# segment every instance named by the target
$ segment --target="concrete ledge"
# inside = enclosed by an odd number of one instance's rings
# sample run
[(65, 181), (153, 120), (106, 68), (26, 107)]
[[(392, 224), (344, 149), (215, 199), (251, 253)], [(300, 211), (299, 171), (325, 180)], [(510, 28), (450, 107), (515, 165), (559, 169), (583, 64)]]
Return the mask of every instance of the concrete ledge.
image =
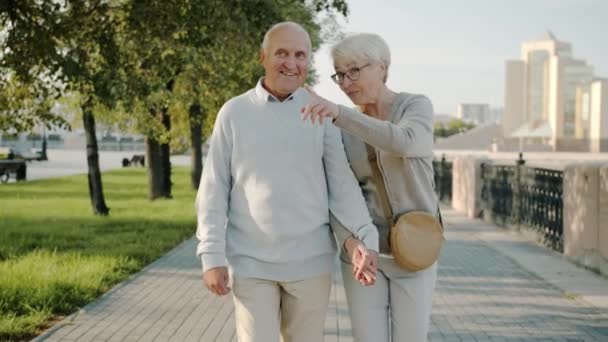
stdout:
[(601, 258), (601, 262), (599, 266), (601, 273), (608, 275), (608, 163), (599, 168), (599, 175), (598, 180), (599, 184), (598, 205), (598, 246), (599, 254)]
[[(599, 248), (603, 237), (604, 241), (608, 241), (608, 235), (605, 228), (600, 229), (600, 225), (605, 226), (606, 222), (608, 201), (606, 193), (607, 186), (600, 181), (600, 170), (608, 169), (608, 165), (604, 163), (593, 162), (568, 165), (564, 170), (563, 199), (564, 216), (563, 220), (564, 234), (564, 256), (576, 263), (599, 272), (603, 270), (608, 272), (608, 246), (604, 247), (605, 242)], [(604, 203), (600, 206), (600, 197)], [(608, 180), (603, 180), (605, 184)]]
[(470, 218), (479, 217), (481, 214), (481, 190), (482, 186), (481, 179), (481, 164), (489, 160), (482, 157), (459, 157), (454, 159), (452, 170), (452, 207), (457, 211), (464, 214)]

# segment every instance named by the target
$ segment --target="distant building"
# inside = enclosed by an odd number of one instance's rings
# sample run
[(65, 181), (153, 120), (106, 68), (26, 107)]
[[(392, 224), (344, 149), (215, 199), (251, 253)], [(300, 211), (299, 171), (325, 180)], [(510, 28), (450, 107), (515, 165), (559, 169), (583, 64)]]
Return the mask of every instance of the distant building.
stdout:
[(504, 111), (502, 120), (503, 134), (505, 136), (509, 136), (526, 122), (527, 118), (526, 111), (526, 64), (520, 60), (506, 61)]
[(463, 103), (458, 105), (457, 112), (457, 117), (462, 120), (468, 122), (473, 123), (477, 125), (484, 124), (492, 121), (490, 115), (490, 108), (488, 104), (467, 103)]
[[(48, 149), (86, 149), (86, 136), (83, 128), (76, 128), (70, 131), (66, 129), (60, 128), (46, 129), (41, 126), (36, 126), (29, 132), (14, 134), (4, 134), (0, 133), (0, 147), (9, 147), (14, 148), (20, 151), (33, 151), (40, 150), (45, 138)], [(123, 133), (110, 127), (106, 127), (98, 123), (96, 136), (99, 150), (130, 150), (143, 151), (145, 147), (144, 137), (139, 134), (135, 134)]]
[(502, 120), (504, 109), (501, 107), (493, 107), (495, 108), (490, 107), (490, 119), (492, 123), (500, 123)]
[[(583, 60), (573, 59), (571, 44), (559, 40), (549, 31), (538, 40), (522, 43), (521, 60), (506, 61), (505, 94), (504, 114), (502, 120), (504, 137), (526, 138), (525, 133), (537, 138), (543, 133), (543, 138), (548, 133), (547, 142), (555, 150), (583, 150), (589, 148), (588, 141), (580, 140), (587, 135), (588, 114), (582, 102), (590, 100), (591, 83), (593, 79), (593, 68)], [(542, 132), (535, 132), (535, 128), (542, 128)]]

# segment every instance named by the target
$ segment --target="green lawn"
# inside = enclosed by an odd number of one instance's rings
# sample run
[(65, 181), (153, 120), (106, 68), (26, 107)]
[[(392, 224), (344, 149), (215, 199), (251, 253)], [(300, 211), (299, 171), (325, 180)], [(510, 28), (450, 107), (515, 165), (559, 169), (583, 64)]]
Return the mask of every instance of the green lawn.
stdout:
[(113, 285), (157, 258), (184, 240), (194, 235), (196, 222), (193, 206), (195, 194), (189, 184), (189, 170), (185, 168), (173, 168), (173, 199), (150, 202), (147, 198), (147, 177), (144, 169), (130, 168), (103, 173), (103, 183), (106, 202), (110, 209), (110, 217), (100, 217), (92, 214), (85, 174), (54, 179), (0, 185), (0, 340), (18, 340), (32, 337), (50, 321), (71, 313), (109, 289)]

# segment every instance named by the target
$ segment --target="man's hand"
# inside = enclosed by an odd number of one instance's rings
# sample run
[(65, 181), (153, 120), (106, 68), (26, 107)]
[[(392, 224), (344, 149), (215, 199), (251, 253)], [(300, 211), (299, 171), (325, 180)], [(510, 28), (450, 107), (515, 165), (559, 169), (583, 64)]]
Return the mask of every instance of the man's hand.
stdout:
[(334, 103), (320, 96), (309, 86), (305, 84), (304, 88), (307, 90), (311, 97), (310, 103), (306, 106), (301, 108), (302, 119), (305, 120), (310, 119), (313, 124), (314, 124), (316, 120), (322, 125), (325, 118), (336, 119), (339, 113), (338, 106)]
[(227, 267), (216, 267), (208, 270), (204, 272), (202, 278), (205, 285), (210, 291), (216, 295), (221, 296), (228, 294), (232, 290), (228, 286), (229, 279), (229, 275)]
[(374, 251), (368, 250), (362, 242), (353, 238), (348, 238), (345, 243), (345, 247), (350, 257), (353, 267), (353, 276), (362, 284), (366, 286), (370, 286), (375, 285), (377, 269), (377, 253)]

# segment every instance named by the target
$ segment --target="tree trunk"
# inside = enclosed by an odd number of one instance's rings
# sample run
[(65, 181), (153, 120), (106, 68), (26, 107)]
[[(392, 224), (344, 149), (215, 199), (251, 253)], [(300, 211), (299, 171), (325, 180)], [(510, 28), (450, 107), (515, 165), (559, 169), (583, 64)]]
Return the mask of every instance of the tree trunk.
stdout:
[[(155, 138), (147, 136), (145, 139), (146, 149), (146, 154), (145, 158), (148, 177), (148, 196), (150, 200), (154, 200), (162, 196), (162, 190), (161, 186), (162, 180), (160, 169), (160, 147), (158, 142)], [(152, 116), (151, 120), (156, 120), (156, 116), (154, 110), (150, 110), (150, 115)]]
[(203, 117), (200, 103), (196, 102), (189, 107), (189, 116), (191, 144), (192, 153), (191, 158), (191, 181), (193, 189), (197, 190), (199, 185), (202, 172), (202, 125)]
[[(172, 198), (171, 191), (171, 174), (170, 151), (170, 142), (168, 141), (160, 145), (160, 159), (161, 181), (161, 191), (163, 197), (168, 198)], [(163, 107), (160, 113), (160, 118), (163, 125), (167, 132), (169, 132), (171, 128), (171, 124), (170, 117), (167, 107)]]
[(109, 209), (106, 205), (103, 192), (102, 180), (99, 165), (99, 157), (95, 126), (95, 120), (92, 111), (91, 103), (88, 101), (82, 106), (84, 127), (86, 134), (86, 144), (88, 173), (88, 179), (89, 193), (95, 215), (96, 214), (105, 216), (109, 214)]

